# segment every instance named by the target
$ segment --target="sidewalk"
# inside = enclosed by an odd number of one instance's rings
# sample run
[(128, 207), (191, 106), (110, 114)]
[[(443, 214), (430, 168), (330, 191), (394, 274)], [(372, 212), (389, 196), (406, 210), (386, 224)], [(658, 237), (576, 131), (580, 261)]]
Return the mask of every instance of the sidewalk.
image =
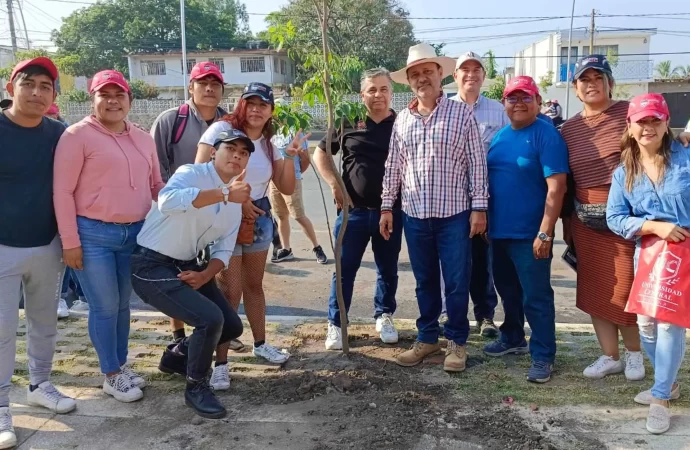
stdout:
[[(290, 317), (278, 318), (268, 324), (268, 341), (292, 352), (292, 358), (282, 367), (263, 363), (247, 353), (231, 354), (232, 388), (218, 394), (230, 413), (226, 419), (215, 421), (198, 418), (183, 402), (184, 381), (180, 376), (161, 374), (157, 369), (158, 360), (169, 337), (167, 319), (156, 313), (144, 312), (133, 315), (130, 339), (130, 359), (135, 369), (149, 380), (143, 401), (125, 405), (101, 393), (102, 380), (83, 316), (61, 321), (52, 381), (78, 400), (78, 410), (65, 416), (24, 406), (27, 378), (25, 335), (26, 325), (23, 319), (18, 330), (17, 368), (11, 397), (20, 449), (312, 449), (572, 449), (651, 449), (678, 450), (690, 448), (690, 402), (685, 394), (675, 403), (672, 429), (664, 436), (652, 436), (645, 431), (646, 408), (633, 405), (632, 396), (651, 385), (651, 376), (642, 382), (630, 383), (621, 375), (598, 381), (584, 380), (580, 371), (595, 359), (598, 347), (590, 326), (576, 325), (558, 326), (558, 356), (554, 377), (551, 383), (540, 386), (526, 383), (524, 376), (529, 363), (529, 357), (486, 358), (480, 351), (486, 341), (474, 334), (469, 343), (468, 371), (451, 377), (442, 370), (443, 355), (439, 355), (414, 368), (400, 368), (392, 360), (414, 341), (414, 321), (397, 321), (402, 341), (395, 346), (381, 345), (371, 322), (355, 322), (351, 327), (351, 355), (324, 351), (325, 321)], [(687, 362), (680, 373), (681, 384), (690, 385)], [(249, 345), (251, 338), (248, 326), (242, 340)]]

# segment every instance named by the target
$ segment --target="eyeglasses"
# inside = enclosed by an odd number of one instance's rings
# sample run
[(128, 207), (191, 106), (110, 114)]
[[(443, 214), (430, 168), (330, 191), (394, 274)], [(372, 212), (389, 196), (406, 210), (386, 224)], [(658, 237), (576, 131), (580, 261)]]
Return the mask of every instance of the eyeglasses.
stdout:
[(520, 97), (510, 96), (505, 99), (507, 103), (512, 104), (516, 104), (519, 102), (521, 102), (525, 104), (529, 104), (535, 101), (534, 97), (529, 96), (525, 97)]

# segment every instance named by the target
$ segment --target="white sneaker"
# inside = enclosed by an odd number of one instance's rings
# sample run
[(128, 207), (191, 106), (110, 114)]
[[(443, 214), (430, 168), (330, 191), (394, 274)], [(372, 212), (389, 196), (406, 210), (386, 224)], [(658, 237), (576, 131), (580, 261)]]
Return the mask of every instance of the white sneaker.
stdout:
[(608, 375), (624, 372), (625, 368), (622, 360), (615, 361), (611, 356), (602, 355), (599, 359), (585, 369), (583, 373), (585, 377), (593, 379), (601, 379)]
[(80, 299), (73, 302), (71, 309), (71, 311), (79, 311), (84, 312), (89, 311), (89, 306), (87, 302)]
[(12, 423), (12, 417), (10, 412), (9, 407), (0, 407), (0, 449), (8, 449), (13, 447), (17, 445), (17, 440), (15, 432)]
[(342, 350), (342, 343), (341, 328), (329, 322), (325, 345), (326, 350)]
[(223, 364), (213, 368), (213, 371), (210, 382), (211, 387), (216, 391), (227, 390), (230, 388), (230, 379), (229, 372), (227, 364)]
[[(652, 401), (653, 396), (650, 389), (645, 391), (641, 392), (635, 396), (634, 401), (639, 404), (644, 405), (650, 405)], [(679, 399), (680, 395), (680, 388), (679, 384), (675, 384), (672, 388), (670, 400), (675, 400)]]
[(65, 299), (61, 298), (60, 299), (58, 305), (57, 311), (57, 315), (58, 319), (62, 319), (70, 317), (69, 316), (69, 310)]
[(41, 406), (59, 414), (68, 413), (76, 408), (76, 404), (75, 400), (61, 393), (48, 381), (38, 384), (38, 387), (32, 392), (28, 386), (27, 390), (27, 403), (32, 406)]
[(645, 378), (645, 369), (644, 365), (642, 352), (630, 352), (626, 350), (625, 361), (625, 375), (628, 381), (637, 381), (641, 380)]
[(107, 394), (112, 396), (118, 401), (126, 403), (137, 401), (143, 398), (143, 391), (139, 388), (133, 385), (132, 384), (129, 377), (122, 372), (112, 377), (106, 377), (103, 386), (103, 391)]
[(275, 347), (271, 345), (265, 343), (260, 346), (253, 348), (253, 355), (257, 357), (261, 357), (267, 360), (272, 363), (282, 364), (287, 361), (290, 356), (290, 354), (286, 352), (284, 353), (279, 350)]
[(126, 364), (121, 367), (121, 372), (127, 377), (128, 377), (132, 385), (141, 389), (147, 385), (147, 383), (145, 379), (135, 372)]
[(671, 417), (669, 408), (658, 404), (651, 404), (649, 409), (646, 427), (649, 432), (653, 434), (661, 434), (667, 431), (670, 427), (670, 419)]
[(383, 343), (388, 344), (394, 344), (398, 342), (398, 333), (394, 325), (391, 313), (390, 314), (385, 313), (376, 319), (376, 331), (380, 333), (380, 337)]

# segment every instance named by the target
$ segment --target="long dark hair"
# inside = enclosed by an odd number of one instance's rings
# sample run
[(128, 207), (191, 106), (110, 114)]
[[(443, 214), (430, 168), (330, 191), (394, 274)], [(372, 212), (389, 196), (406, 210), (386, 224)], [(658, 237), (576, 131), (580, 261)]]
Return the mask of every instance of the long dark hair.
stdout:
[[(630, 127), (628, 126), (625, 131), (621, 140), (620, 146), (621, 150), (621, 162), (626, 172), (626, 176), (625, 183), (627, 192), (631, 192), (634, 184), (644, 173), (644, 170), (640, 161), (640, 149), (638, 144), (630, 132)], [(665, 174), (665, 170), (670, 161), (671, 147), (674, 138), (671, 130), (669, 127), (662, 139), (661, 147), (655, 156), (654, 163), (658, 170), (659, 174), (656, 185), (662, 184)]]

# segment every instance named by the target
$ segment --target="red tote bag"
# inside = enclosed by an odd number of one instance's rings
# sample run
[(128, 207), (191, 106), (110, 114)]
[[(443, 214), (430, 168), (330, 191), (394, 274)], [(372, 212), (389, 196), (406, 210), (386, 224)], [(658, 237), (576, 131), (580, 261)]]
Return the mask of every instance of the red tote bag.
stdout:
[(636, 275), (625, 310), (627, 312), (652, 317), (662, 321), (690, 329), (690, 240), (679, 243), (668, 242), (655, 236), (643, 236)]

